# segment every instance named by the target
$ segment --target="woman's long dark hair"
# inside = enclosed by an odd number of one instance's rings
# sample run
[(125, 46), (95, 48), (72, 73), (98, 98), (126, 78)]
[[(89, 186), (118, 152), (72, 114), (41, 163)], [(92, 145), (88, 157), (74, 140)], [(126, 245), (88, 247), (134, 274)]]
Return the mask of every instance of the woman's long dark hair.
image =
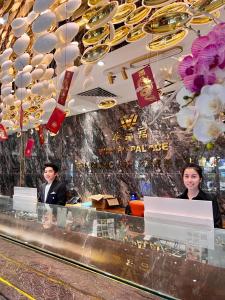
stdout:
[(190, 163), (186, 165), (183, 169), (182, 174), (182, 178), (183, 178), (185, 170), (189, 168), (191, 168), (195, 170), (198, 174), (201, 179), (203, 179), (203, 173), (202, 168), (198, 165), (194, 163)]

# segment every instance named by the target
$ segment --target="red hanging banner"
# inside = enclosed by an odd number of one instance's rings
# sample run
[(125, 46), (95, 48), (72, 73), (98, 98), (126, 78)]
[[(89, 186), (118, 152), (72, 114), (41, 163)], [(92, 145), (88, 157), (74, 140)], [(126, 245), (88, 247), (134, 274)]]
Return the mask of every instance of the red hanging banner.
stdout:
[(67, 98), (68, 93), (72, 79), (74, 73), (70, 71), (66, 71), (65, 74), (63, 81), (61, 90), (59, 95), (58, 102), (60, 104), (64, 106)]
[(1, 123), (0, 125), (0, 141), (4, 141), (8, 139), (8, 136), (6, 131), (3, 125)]
[(133, 80), (137, 96), (139, 107), (144, 107), (151, 104), (156, 101), (160, 100), (159, 94), (157, 88), (153, 75), (152, 71), (150, 66), (146, 66), (146, 67), (138, 71), (133, 74), (132, 75)]
[(49, 119), (47, 125), (46, 123), (46, 128), (50, 131), (56, 134), (59, 130), (60, 129), (63, 122), (65, 118), (66, 113), (58, 108), (59, 107), (56, 107), (53, 112)]
[(33, 138), (29, 138), (27, 142), (26, 148), (25, 151), (25, 157), (31, 157), (32, 153), (32, 151), (34, 144), (34, 140)]

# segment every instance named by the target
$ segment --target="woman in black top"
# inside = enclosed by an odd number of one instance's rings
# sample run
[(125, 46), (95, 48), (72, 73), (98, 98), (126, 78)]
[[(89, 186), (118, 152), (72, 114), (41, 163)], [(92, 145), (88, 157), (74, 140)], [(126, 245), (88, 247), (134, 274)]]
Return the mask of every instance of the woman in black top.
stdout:
[(191, 163), (190, 163), (183, 169), (182, 176), (184, 185), (186, 189), (182, 194), (177, 197), (179, 198), (193, 200), (201, 200), (212, 201), (213, 214), (214, 220), (214, 227), (217, 228), (222, 228), (222, 221), (221, 216), (218, 205), (216, 196), (205, 192), (201, 190), (200, 185), (203, 179), (201, 167), (195, 164)]

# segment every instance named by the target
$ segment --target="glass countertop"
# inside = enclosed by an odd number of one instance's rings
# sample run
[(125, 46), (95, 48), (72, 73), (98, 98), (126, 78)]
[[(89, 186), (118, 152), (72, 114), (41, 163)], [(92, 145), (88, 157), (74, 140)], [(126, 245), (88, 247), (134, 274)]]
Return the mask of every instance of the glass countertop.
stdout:
[(21, 243), (54, 255), (103, 274), (156, 294), (168, 299), (225, 299), (225, 288), (224, 284), (225, 272), (225, 232), (221, 229), (213, 229), (197, 228), (180, 223), (170, 222), (166, 223), (159, 220), (151, 220), (146, 223), (143, 218), (97, 211), (91, 208), (65, 207), (39, 203), (26, 209), (26, 205), (21, 205), (20, 209), (16, 208), (12, 199), (6, 199), (0, 198), (0, 235), (15, 240)]

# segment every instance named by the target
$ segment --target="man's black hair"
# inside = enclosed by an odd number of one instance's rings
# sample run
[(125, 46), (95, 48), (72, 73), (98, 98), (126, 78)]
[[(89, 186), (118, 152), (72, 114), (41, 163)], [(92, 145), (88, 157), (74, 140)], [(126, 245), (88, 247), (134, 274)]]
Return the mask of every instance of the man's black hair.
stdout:
[(55, 171), (53, 172), (58, 173), (59, 169), (59, 168), (56, 164), (52, 163), (45, 163), (44, 166), (44, 170), (46, 167), (50, 167)]

